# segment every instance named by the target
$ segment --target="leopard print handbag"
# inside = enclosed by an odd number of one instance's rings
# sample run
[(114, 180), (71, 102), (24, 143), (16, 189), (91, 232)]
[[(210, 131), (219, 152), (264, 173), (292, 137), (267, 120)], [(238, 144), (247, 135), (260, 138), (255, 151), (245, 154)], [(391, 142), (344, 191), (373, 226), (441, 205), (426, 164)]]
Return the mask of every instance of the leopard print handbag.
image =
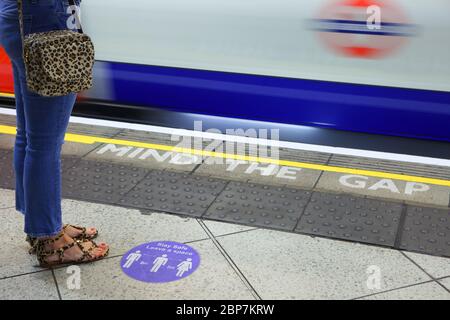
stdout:
[[(23, 45), (23, 52), (26, 74), (26, 82), (29, 90), (43, 96), (62, 96), (71, 93), (76, 93), (91, 88), (93, 84), (92, 72), (94, 63), (94, 46), (89, 36), (83, 33), (82, 27), (76, 32), (69, 30), (61, 30), (35, 33), (24, 36), (23, 25), (23, 13), (22, 0), (17, 0), (18, 4), (19, 14), (20, 29)], [(70, 6), (75, 6), (74, 0), (69, 0)], [(76, 21), (79, 22), (79, 18), (76, 13)]]

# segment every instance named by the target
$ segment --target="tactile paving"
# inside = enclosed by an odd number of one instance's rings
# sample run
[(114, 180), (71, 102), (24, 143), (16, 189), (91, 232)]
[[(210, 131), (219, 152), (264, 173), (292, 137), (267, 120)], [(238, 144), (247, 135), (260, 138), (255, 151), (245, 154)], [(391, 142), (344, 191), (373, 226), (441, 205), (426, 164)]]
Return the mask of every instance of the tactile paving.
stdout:
[(225, 186), (227, 182), (224, 180), (208, 177), (196, 176), (178, 172), (171, 172), (160, 170), (154, 170), (124, 197), (119, 202), (119, 204), (145, 209), (175, 213), (196, 217), (200, 217), (207, 209)]
[(414, 251), (449, 257), (450, 255), (450, 209), (439, 209), (414, 206), (408, 206), (407, 209), (404, 224), (400, 231), (401, 235), (400, 239), (399, 248)]
[(291, 188), (271, 186), (260, 184), (240, 182), (230, 182), (229, 184), (212, 205), (204, 216), (206, 218), (262, 227), (292, 231), (295, 227), (311, 195), (311, 192)]
[(62, 173), (63, 175), (71, 169), (76, 163), (80, 161), (80, 159), (79, 157), (75, 157), (67, 156), (61, 158), (61, 167)]
[(396, 236), (402, 210), (402, 204), (345, 195), (341, 195), (318, 192), (314, 192), (308, 205), (295, 231), (301, 233), (355, 241), (359, 242), (375, 244), (394, 247)]
[(90, 161), (86, 160), (82, 160), (67, 167), (63, 173), (62, 190), (63, 188), (63, 196), (76, 199), (89, 200), (96, 202), (108, 203), (111, 204), (115, 203), (129, 191), (140, 181), (144, 178), (148, 171), (144, 169), (124, 166), (110, 163)]
[[(9, 150), (0, 149), (0, 188), (15, 189), (15, 175), (13, 163), (13, 152)], [(63, 172), (65, 167), (66, 168), (70, 167), (80, 159), (75, 158), (69, 157), (71, 158), (61, 158), (61, 166)]]

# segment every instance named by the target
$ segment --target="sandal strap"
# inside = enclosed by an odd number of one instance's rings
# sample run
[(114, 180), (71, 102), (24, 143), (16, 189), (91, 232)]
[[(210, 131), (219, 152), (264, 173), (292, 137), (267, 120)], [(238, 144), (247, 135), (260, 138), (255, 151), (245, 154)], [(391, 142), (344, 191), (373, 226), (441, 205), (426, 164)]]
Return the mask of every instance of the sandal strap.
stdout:
[(66, 228), (71, 227), (81, 231), (81, 235), (85, 236), (86, 234), (86, 229), (85, 227), (77, 226), (78, 225), (65, 224), (63, 227), (64, 230), (66, 230)]
[(56, 237), (47, 239), (37, 239), (36, 237), (36, 240), (44, 244), (52, 244), (62, 238), (64, 234), (64, 230), (61, 230), (59, 234)]
[(76, 225), (69, 224), (65, 224), (63, 228), (65, 230), (67, 229), (65, 228), (71, 227), (76, 229), (82, 232), (81, 233), (81, 234), (74, 238), (81, 239), (90, 239), (93, 237), (95, 237), (98, 232), (92, 235), (87, 234), (87, 228), (85, 227), (80, 226)]
[(77, 229), (81, 231), (85, 231), (86, 229), (87, 228), (76, 225), (69, 224), (65, 224), (63, 227), (64, 231), (67, 227), (71, 227)]
[(32, 237), (27, 235), (26, 241), (30, 242), (31, 247), (29, 251), (30, 253), (34, 252), (40, 247), (44, 248), (45, 244), (46, 245), (52, 244), (62, 238), (64, 234), (64, 230), (61, 230), (59, 234), (56, 237), (47, 239), (40, 239), (36, 237)]
[[(51, 250), (45, 250), (45, 246), (49, 244), (48, 239), (36, 239), (35, 244), (35, 249), (38, 260), (41, 266), (48, 267), (60, 264), (71, 263), (76, 263), (94, 261), (98, 260), (107, 256), (109, 252), (109, 249), (102, 255), (97, 257), (92, 255), (92, 251), (100, 247), (93, 241), (86, 239), (82, 239), (76, 240), (57, 249)], [(78, 247), (82, 253), (82, 255), (79, 259), (68, 261), (64, 261), (66, 251), (74, 246)], [(48, 261), (48, 257), (52, 256), (57, 255), (57, 260), (53, 261)], [(89, 248), (85, 248), (82, 244), (86, 242), (91, 242), (91, 246)], [(65, 231), (62, 231), (63, 236)], [(59, 238), (61, 238), (62, 234)]]
[[(77, 229), (81, 231), (81, 234), (75, 237), (71, 237), (74, 239), (81, 239), (81, 240), (85, 239), (89, 240), (94, 238), (98, 235), (98, 231), (91, 235), (87, 234), (87, 229), (86, 227), (76, 226), (78, 225), (65, 224), (62, 229), (62, 231), (66, 231), (66, 230), (69, 226), (73, 228)], [(27, 235), (25, 241), (29, 243), (30, 247), (29, 252), (31, 254), (35, 252), (35, 246), (37, 238), (38, 237), (32, 237), (29, 235)], [(53, 243), (55, 241), (59, 240), (59, 238), (55, 238), (57, 239), (49, 239), (47, 244)]]
[[(93, 250), (98, 248), (98, 246), (94, 241), (90, 240), (76, 240), (77, 244), (83, 255), (76, 261), (79, 262), (80, 262), (92, 260), (95, 259), (93, 260), (97, 259), (91, 255), (91, 253)], [(93, 244), (87, 249), (81, 244), (85, 242), (90, 242)]]
[(63, 255), (65, 251), (71, 248), (75, 245), (75, 241), (71, 243), (63, 246), (63, 247), (49, 251), (40, 251), (40, 253), (39, 253), (41, 257), (46, 257), (57, 254), (61, 255), (61, 254)]
[(28, 235), (27, 234), (25, 241), (29, 243), (30, 247), (29, 251), (27, 251), (31, 254), (34, 253), (35, 249), (35, 246), (37, 238), (36, 237), (32, 237)]
[(56, 237), (49, 239), (41, 239), (37, 238), (34, 240), (34, 244), (31, 250), (34, 250), (37, 256), (39, 262), (43, 265), (47, 265), (49, 264), (46, 260), (47, 257), (57, 254), (58, 256), (58, 261), (61, 262), (64, 256), (64, 252), (74, 246), (74, 243), (70, 243), (65, 245), (60, 248), (52, 250), (46, 250), (46, 246), (54, 243), (63, 237), (65, 233), (63, 229)]

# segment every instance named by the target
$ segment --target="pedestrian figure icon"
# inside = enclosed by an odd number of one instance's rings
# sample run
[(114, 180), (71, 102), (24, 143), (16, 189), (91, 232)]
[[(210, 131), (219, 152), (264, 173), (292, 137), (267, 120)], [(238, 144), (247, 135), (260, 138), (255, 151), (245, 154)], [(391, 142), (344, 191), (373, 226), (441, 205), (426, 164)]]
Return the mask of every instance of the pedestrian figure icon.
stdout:
[(192, 269), (192, 260), (193, 259), (189, 258), (177, 265), (177, 271), (178, 269), (176, 276), (178, 277), (182, 277), (184, 273)]
[(153, 266), (150, 272), (157, 272), (161, 266), (165, 266), (168, 261), (167, 254), (163, 254), (162, 256), (156, 258), (153, 262)]
[(123, 272), (128, 276), (136, 280), (151, 283), (161, 283), (177, 281), (190, 276), (200, 266), (200, 256), (194, 248), (186, 244), (170, 241), (154, 241), (139, 245), (131, 249), (123, 255), (120, 262), (120, 266)]
[(123, 268), (130, 268), (134, 262), (138, 261), (141, 257), (142, 256), (140, 252), (140, 250), (137, 251), (128, 255), (126, 259), (126, 263), (123, 266)]

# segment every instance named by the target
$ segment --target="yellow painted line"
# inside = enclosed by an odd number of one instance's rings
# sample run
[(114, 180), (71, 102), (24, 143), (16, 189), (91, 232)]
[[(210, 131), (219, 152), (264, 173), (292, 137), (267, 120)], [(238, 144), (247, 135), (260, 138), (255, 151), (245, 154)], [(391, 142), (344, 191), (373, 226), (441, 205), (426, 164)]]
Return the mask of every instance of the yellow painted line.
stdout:
[[(385, 172), (341, 167), (300, 162), (242, 155), (230, 154), (212, 151), (209, 151), (165, 145), (125, 140), (83, 135), (67, 133), (65, 136), (65, 141), (87, 144), (102, 143), (138, 147), (163, 151), (169, 151), (186, 154), (197, 155), (204, 157), (212, 157), (245, 161), (280, 165), (285, 166), (331, 172), (360, 175), (388, 179), (400, 180), (404, 181), (431, 184), (450, 187), (450, 180), (423, 177)], [(8, 126), (0, 125), (0, 134), (16, 134), (16, 128), (12, 126)]]
[(4, 97), (13, 98), (15, 97), (15, 95), (10, 93), (6, 93), (0, 92), (0, 97)]
[(16, 133), (16, 127), (10, 126), (8, 126), (0, 125), (0, 133), (7, 134), (11, 134), (15, 135)]

